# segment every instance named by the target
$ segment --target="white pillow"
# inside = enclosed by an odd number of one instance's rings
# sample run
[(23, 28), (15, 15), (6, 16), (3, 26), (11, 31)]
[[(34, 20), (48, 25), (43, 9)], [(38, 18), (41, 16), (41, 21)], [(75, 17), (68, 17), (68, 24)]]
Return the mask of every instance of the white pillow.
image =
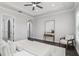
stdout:
[(8, 43), (5, 43), (7, 44), (2, 47), (2, 51), (1, 55), (4, 56), (11, 56), (12, 55), (10, 51), (10, 47), (9, 47)]
[(2, 47), (7, 44), (6, 43), (4, 40), (0, 39), (0, 55), (2, 52)]
[(12, 54), (16, 53), (16, 48), (15, 44), (11, 41), (8, 41), (8, 46), (9, 44), (11, 54), (14, 55)]
[(16, 54), (16, 48), (13, 42), (11, 41), (10, 41), (6, 42), (6, 44), (2, 47), (1, 54), (3, 56), (10, 56), (14, 55), (15, 52)]
[(6, 43), (4, 40), (0, 39), (0, 46)]

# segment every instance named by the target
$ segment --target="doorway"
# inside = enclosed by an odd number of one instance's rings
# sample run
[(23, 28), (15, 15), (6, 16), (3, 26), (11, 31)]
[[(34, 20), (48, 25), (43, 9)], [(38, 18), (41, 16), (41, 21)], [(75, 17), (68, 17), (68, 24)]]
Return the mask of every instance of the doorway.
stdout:
[(10, 16), (6, 15), (3, 15), (2, 18), (2, 39), (6, 41), (9, 40), (14, 41), (14, 18)]
[(31, 38), (32, 30), (32, 23), (29, 19), (29, 21), (27, 21), (27, 38)]

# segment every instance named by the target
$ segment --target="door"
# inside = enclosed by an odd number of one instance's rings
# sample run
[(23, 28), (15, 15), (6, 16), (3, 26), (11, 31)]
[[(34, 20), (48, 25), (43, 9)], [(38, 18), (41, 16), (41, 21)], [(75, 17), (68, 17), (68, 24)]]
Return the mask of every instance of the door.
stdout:
[(28, 21), (27, 24), (27, 37), (30, 38), (32, 33), (32, 25), (31, 21)]

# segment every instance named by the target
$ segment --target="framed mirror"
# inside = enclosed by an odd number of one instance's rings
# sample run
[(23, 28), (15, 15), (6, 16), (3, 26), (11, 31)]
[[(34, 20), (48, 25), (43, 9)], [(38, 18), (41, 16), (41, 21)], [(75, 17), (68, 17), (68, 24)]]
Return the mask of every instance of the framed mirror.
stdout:
[(55, 33), (55, 20), (48, 20), (46, 21), (45, 22), (45, 33), (50, 32), (51, 33)]

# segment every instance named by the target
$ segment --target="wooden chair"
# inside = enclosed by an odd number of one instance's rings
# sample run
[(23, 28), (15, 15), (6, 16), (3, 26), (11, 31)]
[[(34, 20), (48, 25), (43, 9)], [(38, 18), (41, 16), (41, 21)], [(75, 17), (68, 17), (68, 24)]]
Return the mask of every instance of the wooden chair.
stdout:
[(74, 35), (66, 35), (66, 37), (61, 37), (59, 42), (59, 46), (61, 44), (66, 44), (66, 49), (68, 46), (69, 45), (75, 46), (74, 45), (74, 40), (75, 42)]

